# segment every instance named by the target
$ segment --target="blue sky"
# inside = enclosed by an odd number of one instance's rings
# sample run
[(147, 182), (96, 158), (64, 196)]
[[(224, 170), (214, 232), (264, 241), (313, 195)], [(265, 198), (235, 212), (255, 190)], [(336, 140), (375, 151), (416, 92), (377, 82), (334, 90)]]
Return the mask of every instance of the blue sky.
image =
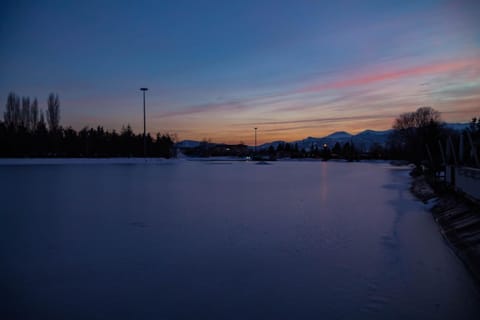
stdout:
[(475, 1), (133, 1), (8, 1), (2, 3), (0, 18), (0, 99), (4, 101), (11, 90), (22, 96), (37, 97), (44, 108), (48, 92), (57, 92), (61, 98), (62, 125), (77, 128), (100, 125), (117, 130), (127, 123), (140, 132), (142, 123), (140, 86), (150, 87), (147, 94), (148, 130), (152, 132), (174, 132), (181, 139), (210, 139), (221, 142), (251, 142), (253, 127), (258, 125), (260, 141), (279, 139), (293, 140), (307, 136), (319, 136), (339, 130), (357, 132), (366, 129), (388, 129), (396, 115), (427, 105), (439, 110), (446, 121), (467, 121), (480, 113), (480, 24), (477, 20), (480, 4)]

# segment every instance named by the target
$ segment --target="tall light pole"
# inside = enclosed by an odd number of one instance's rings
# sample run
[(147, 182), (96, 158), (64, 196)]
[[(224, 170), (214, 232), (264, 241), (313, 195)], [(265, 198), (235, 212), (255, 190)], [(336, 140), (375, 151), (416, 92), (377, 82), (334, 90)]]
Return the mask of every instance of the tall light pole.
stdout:
[(149, 89), (144, 87), (139, 89), (142, 91), (143, 91), (143, 116), (144, 128), (143, 135), (144, 153), (144, 159), (146, 156), (146, 116), (145, 99), (145, 92)]
[(255, 132), (255, 139), (254, 152), (254, 156), (256, 156), (257, 150), (257, 127), (254, 128)]

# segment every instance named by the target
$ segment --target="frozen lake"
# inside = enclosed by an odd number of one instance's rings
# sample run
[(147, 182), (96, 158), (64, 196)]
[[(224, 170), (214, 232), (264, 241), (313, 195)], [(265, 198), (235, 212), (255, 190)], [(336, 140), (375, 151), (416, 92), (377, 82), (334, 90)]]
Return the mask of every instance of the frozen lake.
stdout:
[(423, 204), (415, 200), (408, 190), (409, 177), (406, 170), (379, 163), (279, 162), (268, 165), (240, 162), (196, 162), (179, 160), (154, 162), (149, 164), (122, 162), (77, 164), (29, 165), (27, 160), (20, 165), (0, 165), (0, 306), (0, 318), (7, 319), (385, 319), (480, 319), (480, 295), (473, 279), (443, 240), (435, 223)]

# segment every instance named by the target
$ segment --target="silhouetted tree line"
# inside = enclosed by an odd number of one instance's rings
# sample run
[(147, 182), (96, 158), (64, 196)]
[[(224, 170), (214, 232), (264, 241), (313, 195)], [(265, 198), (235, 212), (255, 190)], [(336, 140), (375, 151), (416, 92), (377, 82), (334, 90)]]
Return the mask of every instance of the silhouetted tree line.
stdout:
[[(51, 93), (47, 100), (47, 108), (45, 112), (38, 107), (38, 102), (36, 98), (32, 101), (27, 97), (21, 98), (12, 92), (7, 96), (6, 110), (0, 123), (0, 157), (136, 157), (143, 156), (143, 134), (135, 134), (129, 125), (123, 127), (120, 132), (106, 130), (100, 126), (95, 129), (86, 127), (77, 132), (70, 127), (64, 128), (60, 125), (60, 101), (58, 95)], [(175, 155), (173, 137), (168, 134), (157, 134), (154, 139), (149, 133), (146, 137), (147, 147), (147, 155), (151, 157), (163, 157), (168, 158)]]
[(454, 130), (446, 127), (442, 120), (439, 112), (430, 107), (422, 107), (413, 112), (405, 113), (400, 115), (395, 121), (392, 134), (391, 133), (387, 147), (388, 151), (393, 159), (404, 159), (417, 165), (417, 167), (424, 166), (428, 167), (432, 172), (440, 172), (448, 161), (447, 149), (451, 154), (455, 153), (458, 165), (478, 166), (477, 160), (480, 156), (479, 150), (480, 144), (480, 122), (477, 118), (473, 118), (468, 128), (462, 131)]
[(332, 159), (345, 159), (349, 161), (355, 161), (360, 159), (361, 153), (357, 150), (352, 142), (348, 142), (342, 145), (337, 142), (332, 149), (327, 145), (320, 146), (313, 144), (307, 149), (299, 147), (297, 143), (279, 143), (276, 148), (271, 145), (268, 149), (259, 151), (259, 157), (273, 159), (281, 158), (304, 159), (320, 159), (326, 161)]
[(328, 145), (319, 146), (313, 143), (308, 149), (299, 147), (298, 143), (289, 143), (281, 142), (275, 146), (271, 145), (267, 148), (257, 148), (256, 153), (254, 148), (249, 147), (242, 143), (238, 144), (215, 144), (205, 138), (197, 147), (188, 147), (182, 149), (182, 153), (188, 156), (200, 157), (223, 156), (239, 157), (244, 158), (248, 156), (253, 159), (266, 160), (271, 161), (284, 158), (299, 159), (317, 159), (326, 161), (332, 159), (343, 159), (349, 161), (358, 161), (362, 159), (389, 159), (389, 154), (383, 146), (377, 143), (370, 147), (369, 151), (361, 151), (352, 141), (341, 144), (337, 142), (331, 149)]
[(217, 144), (205, 139), (196, 147), (192, 148), (186, 148), (181, 151), (187, 156), (200, 157), (213, 157), (218, 156), (241, 157), (247, 157), (250, 153), (248, 146), (242, 143), (236, 144)]

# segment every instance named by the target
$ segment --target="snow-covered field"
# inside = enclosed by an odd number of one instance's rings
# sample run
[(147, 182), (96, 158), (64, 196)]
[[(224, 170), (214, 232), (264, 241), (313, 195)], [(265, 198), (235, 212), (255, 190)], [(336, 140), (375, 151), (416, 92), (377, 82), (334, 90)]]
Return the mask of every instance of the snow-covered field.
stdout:
[(65, 160), (54, 163), (33, 164), (27, 160), (12, 160), (0, 164), (0, 319), (368, 319), (480, 319), (480, 296), (472, 278), (443, 240), (430, 214), (408, 191), (409, 178), (406, 170), (379, 163), (299, 162), (276, 162), (270, 165), (257, 165), (253, 162), (135, 161), (92, 161), (88, 163)]

